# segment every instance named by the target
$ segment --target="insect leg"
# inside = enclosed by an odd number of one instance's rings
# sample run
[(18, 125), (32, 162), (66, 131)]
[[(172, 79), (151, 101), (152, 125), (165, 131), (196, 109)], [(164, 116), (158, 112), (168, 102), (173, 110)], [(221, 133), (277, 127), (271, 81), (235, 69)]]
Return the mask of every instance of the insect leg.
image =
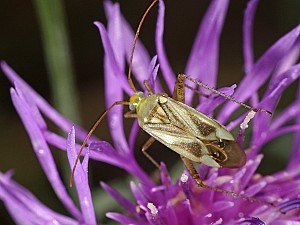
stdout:
[[(183, 103), (184, 103), (185, 96), (185, 92), (184, 87), (185, 86), (184, 81), (184, 77), (179, 74), (177, 77), (177, 80), (174, 88), (173, 95), (173, 99), (174, 99)], [(203, 185), (203, 181), (200, 179), (199, 175), (192, 162), (192, 161), (185, 157), (181, 155), (180, 156), (185, 166), (189, 173), (197, 184), (197, 185), (201, 186)]]
[(242, 106), (247, 109), (251, 110), (255, 112), (265, 112), (272, 116), (272, 112), (271, 112), (267, 110), (261, 109), (257, 109), (250, 106), (233, 98), (232, 97), (225, 94), (206, 85), (201, 82), (194, 79), (184, 74), (179, 74), (177, 80), (180, 79), (185, 79), (189, 80), (197, 85), (202, 87), (225, 98), (234, 102), (241, 105)]
[(181, 155), (180, 156), (185, 166), (189, 173), (192, 177), (193, 179), (196, 183), (198, 185), (202, 187), (204, 184), (202, 180), (201, 180), (197, 171), (194, 166), (192, 161), (185, 157)]
[[(184, 103), (185, 94), (184, 87), (185, 86), (184, 81), (184, 76), (181, 76), (181, 74), (179, 74), (174, 88), (173, 97), (176, 100)], [(181, 155), (180, 156), (185, 166), (189, 173), (192, 177), (196, 183), (198, 185), (202, 187), (204, 184), (202, 180), (201, 180), (197, 171), (194, 166), (192, 161), (185, 157)]]
[[(218, 192), (223, 193), (230, 195), (234, 197), (239, 197), (245, 199), (249, 201), (256, 202), (274, 207), (275, 208), (279, 211), (280, 211), (278, 207), (273, 203), (258, 199), (249, 197), (244, 195), (214, 187), (209, 186), (204, 183), (200, 178), (198, 171), (195, 168), (192, 161), (184, 156), (180, 155), (181, 158), (186, 168), (191, 176), (198, 186)], [(219, 94), (224, 97), (228, 99), (231, 99), (231, 97), (226, 95), (211, 88), (183, 74), (179, 74), (174, 88), (173, 97), (176, 100), (184, 103), (185, 92), (184, 89), (185, 84), (184, 83), (184, 79), (187, 79), (195, 83), (200, 86), (204, 87), (213, 92)], [(252, 107), (248, 106), (246, 107), (254, 111), (258, 111), (271, 113), (265, 110), (261, 110), (253, 109)], [(235, 100), (235, 102), (239, 102)], [(245, 105), (244, 102), (243, 105)]]
[(137, 115), (135, 111), (129, 111), (124, 114), (124, 118), (135, 118), (133, 119), (137, 118)]
[(153, 137), (150, 137), (143, 146), (142, 148), (142, 152), (154, 165), (158, 168), (161, 173), (162, 171), (165, 177), (168, 177), (168, 175), (166, 171), (161, 168), (159, 164), (151, 155), (147, 153), (148, 148), (157, 140)]
[(153, 158), (150, 154), (147, 153), (148, 148), (154, 143), (156, 139), (154, 137), (150, 137), (143, 146), (142, 149), (142, 153), (157, 167), (160, 171), (161, 169), (159, 163), (155, 160)]
[[(161, 169), (158, 163), (154, 160), (152, 156), (147, 153), (147, 149), (153, 144), (156, 139), (154, 137), (150, 137), (143, 146), (142, 149), (142, 153), (157, 167), (160, 171)], [(126, 118), (137, 118), (137, 113), (136, 115), (135, 111), (130, 111), (124, 114), (125, 119)], [(145, 83), (147, 89), (148, 89), (147, 87), (151, 88), (150, 87), (146, 85), (149, 85), (147, 81), (143, 82)], [(151, 90), (150, 88), (149, 90)]]
[(184, 162), (185, 166), (195, 182), (196, 182), (197, 185), (203, 188), (210, 189), (210, 190), (222, 193), (236, 197), (242, 198), (251, 202), (257, 202), (266, 205), (268, 205), (274, 208), (280, 212), (281, 212), (279, 208), (273, 203), (266, 201), (250, 197), (240, 194), (230, 191), (214, 187), (206, 185), (200, 178), (198, 173), (194, 166), (192, 161), (182, 156), (181, 157), (182, 161)]
[[(172, 95), (173, 99), (174, 99), (183, 103), (184, 103), (185, 96), (185, 92), (184, 87), (185, 86), (184, 81), (184, 77), (179, 75), (178, 74), (177, 79), (176, 83), (174, 87), (173, 96)], [(181, 155), (180, 156), (188, 171), (197, 184), (201, 186), (203, 183), (199, 176), (199, 175), (192, 162), (192, 161), (185, 157)]]

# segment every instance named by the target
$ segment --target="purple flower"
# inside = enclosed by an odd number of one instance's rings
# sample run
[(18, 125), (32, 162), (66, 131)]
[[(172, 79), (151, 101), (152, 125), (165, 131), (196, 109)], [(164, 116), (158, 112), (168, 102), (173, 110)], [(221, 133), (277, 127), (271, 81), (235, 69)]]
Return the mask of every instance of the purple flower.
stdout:
[[(219, 169), (200, 166), (200, 171), (207, 171), (203, 177), (205, 184), (277, 204), (280, 211), (270, 206), (198, 187), (188, 173), (184, 171), (175, 183), (171, 183), (166, 166), (162, 163), (161, 183), (157, 186), (140, 167), (134, 158), (133, 148), (137, 135), (138, 128), (137, 121), (133, 124), (128, 141), (123, 130), (123, 111), (121, 106), (114, 107), (107, 116), (114, 146), (93, 136), (88, 142), (89, 148), (83, 150), (84, 159), (77, 167), (74, 178), (80, 204), (80, 210), (75, 206), (60, 178), (50, 150), (49, 144), (66, 151), (72, 169), (79, 146), (75, 142), (75, 130), (77, 140), (83, 141), (87, 133), (81, 128), (64, 118), (14, 72), (6, 63), (1, 62), (2, 69), (13, 85), (11, 93), (13, 103), (29, 135), (35, 152), (45, 173), (58, 197), (70, 214), (66, 216), (53, 211), (43, 204), (24, 188), (14, 182), (11, 178), (11, 171), (0, 175), (0, 197), (17, 224), (97, 224), (87, 177), (88, 158), (112, 164), (123, 169), (140, 181), (128, 183), (135, 200), (128, 199), (106, 184), (101, 182), (102, 188), (114, 198), (128, 213), (107, 212), (106, 216), (122, 224), (238, 224), (262, 224), (279, 225), (298, 224), (300, 219), (300, 168), (299, 164), (300, 154), (300, 90), (295, 100), (281, 112), (275, 114), (272, 118), (263, 113), (257, 113), (252, 122), (253, 128), (245, 166), (239, 169)], [(252, 49), (252, 25), (258, 0), (251, 0), (246, 10), (244, 20), (244, 46), (245, 76), (238, 86), (224, 87), (219, 90), (241, 101), (250, 100), (252, 106), (275, 112), (277, 104), (282, 94), (300, 75), (299, 55), (300, 51), (300, 25), (294, 28), (269, 48), (258, 60), (254, 60)], [(107, 107), (124, 98), (123, 94), (132, 95), (125, 73), (125, 63), (129, 61), (134, 33), (120, 13), (119, 5), (106, 1), (105, 6), (108, 22), (107, 29), (99, 22), (94, 23), (99, 29), (105, 52), (104, 66), (105, 70), (105, 93)], [(201, 24), (185, 70), (186, 74), (212, 87), (216, 84), (218, 68), (218, 45), (229, 1), (213, 0)], [(157, 60), (170, 94), (172, 92), (176, 77), (168, 62), (163, 43), (164, 17), (164, 2), (159, 0), (159, 10), (155, 37), (157, 50), (157, 55), (152, 60), (141, 43), (137, 43), (132, 69), (136, 81), (143, 87), (143, 81), (148, 80), (157, 93), (162, 92), (160, 81), (156, 77), (158, 69)], [(260, 153), (262, 146), (271, 140), (285, 133), (293, 133), (294, 137), (290, 158), (286, 169), (268, 176), (263, 176), (255, 173), (263, 157)], [(216, 118), (230, 130), (242, 123), (246, 113), (231, 122), (229, 118), (239, 105), (232, 102), (226, 102)], [(199, 96), (200, 102), (195, 108), (204, 113), (213, 116), (214, 109), (224, 102), (223, 98), (214, 94), (207, 97)], [(65, 132), (69, 134), (67, 139), (49, 130), (43, 116), (49, 119)], [(258, 89), (268, 81), (267, 88), (261, 99), (257, 93)], [(194, 92), (186, 90), (186, 103), (191, 104)], [(242, 143), (243, 129), (238, 138)]]

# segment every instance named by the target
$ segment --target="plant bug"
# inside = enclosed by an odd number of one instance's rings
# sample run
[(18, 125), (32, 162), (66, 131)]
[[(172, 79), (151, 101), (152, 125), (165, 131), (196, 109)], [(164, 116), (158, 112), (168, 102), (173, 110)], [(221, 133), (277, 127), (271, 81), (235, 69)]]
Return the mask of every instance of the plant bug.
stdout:
[[(254, 112), (264, 112), (272, 115), (272, 113), (266, 110), (253, 108), (226, 95), (184, 74), (179, 74), (174, 89), (172, 97), (168, 97), (166, 93), (155, 94), (147, 81), (143, 82), (149, 94), (145, 97), (143, 92), (138, 92), (134, 85), (131, 77), (131, 73), (134, 51), (142, 24), (148, 13), (158, 0), (154, 0), (143, 15), (136, 32), (130, 58), (128, 74), (128, 81), (134, 93), (131, 97), (129, 101), (118, 101), (114, 103), (99, 117), (90, 130), (81, 147), (71, 174), (70, 181), (70, 186), (72, 186), (72, 181), (77, 163), (82, 152), (88, 140), (98, 125), (111, 109), (117, 105), (129, 105), (130, 113), (126, 113), (124, 117), (137, 118), (139, 126), (151, 136), (146, 142), (142, 148), (143, 153), (156, 167), (160, 169), (160, 165), (147, 153), (147, 149), (151, 146), (154, 141), (158, 141), (179, 154), (186, 168), (198, 186), (219, 192), (268, 205), (277, 208), (273, 203), (214, 187), (204, 184), (193, 164), (194, 162), (212, 167), (219, 168), (223, 167), (228, 168), (241, 168), (246, 162), (246, 155), (242, 147), (236, 141), (230, 132), (222, 125), (212, 118), (183, 103), (185, 99), (185, 80), (189, 80), (199, 86), (209, 90), (229, 100), (233, 101)], [(253, 115), (246, 119), (249, 121)]]

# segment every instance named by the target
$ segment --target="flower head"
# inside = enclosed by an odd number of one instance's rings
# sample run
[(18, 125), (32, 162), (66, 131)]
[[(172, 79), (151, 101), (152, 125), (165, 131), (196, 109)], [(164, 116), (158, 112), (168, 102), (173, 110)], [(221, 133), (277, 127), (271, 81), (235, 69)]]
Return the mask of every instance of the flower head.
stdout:
[[(114, 198), (129, 213), (123, 214), (109, 211), (106, 216), (122, 224), (279, 224), (290, 224), (299, 220), (300, 169), (299, 164), (300, 106), (299, 93), (294, 101), (280, 113), (271, 117), (263, 113), (257, 113), (253, 120), (253, 129), (249, 148), (246, 152), (248, 159), (245, 166), (239, 169), (219, 169), (200, 166), (200, 171), (206, 171), (202, 178), (207, 185), (276, 204), (279, 210), (269, 205), (250, 201), (199, 187), (185, 170), (175, 183), (171, 183), (166, 166), (161, 162), (161, 184), (156, 185), (140, 167), (134, 158), (133, 147), (137, 136), (138, 124), (134, 123), (127, 141), (123, 127), (123, 111), (121, 107), (115, 107), (108, 113), (109, 129), (114, 142), (113, 146), (93, 136), (89, 141), (89, 147), (84, 149), (84, 159), (76, 169), (74, 178), (80, 203), (80, 211), (76, 207), (66, 191), (59, 176), (48, 145), (53, 145), (63, 150), (67, 150), (70, 166), (73, 167), (79, 146), (75, 142), (75, 129), (77, 139), (82, 141), (86, 135), (85, 131), (60, 115), (5, 63), (1, 63), (2, 69), (14, 86), (11, 90), (12, 100), (31, 139), (34, 150), (46, 175), (57, 195), (71, 215), (68, 217), (54, 212), (41, 203), (29, 192), (11, 180), (11, 173), (0, 174), (0, 197), (17, 223), (28, 224), (96, 224), (92, 200), (87, 178), (88, 158), (112, 164), (125, 170), (140, 181), (129, 184), (135, 200), (129, 200), (105, 183), (101, 183), (102, 188)], [(290, 31), (267, 50), (258, 60), (254, 61), (251, 37), (253, 19), (258, 0), (250, 0), (244, 18), (244, 47), (245, 75), (240, 84), (218, 89), (223, 93), (241, 101), (251, 100), (252, 106), (274, 112), (283, 91), (300, 76), (299, 52), (300, 38), (300, 24)], [(120, 12), (119, 5), (106, 1), (105, 8), (108, 21), (107, 29), (99, 22), (94, 23), (99, 29), (105, 52), (104, 66), (106, 103), (108, 107), (117, 101), (124, 99), (124, 94), (133, 95), (124, 70), (126, 61), (129, 61), (134, 34)], [(201, 24), (185, 70), (186, 74), (212, 87), (216, 84), (218, 68), (218, 45), (229, 1), (221, 1), (213, 0)], [(144, 88), (143, 81), (147, 80), (156, 93), (163, 93), (159, 79), (155, 77), (158, 71), (158, 63), (169, 92), (172, 93), (176, 78), (167, 59), (163, 43), (164, 17), (164, 4), (162, 0), (159, 3), (159, 11), (155, 35), (157, 54), (152, 60), (141, 43), (137, 42), (132, 68), (135, 80)], [(255, 173), (263, 157), (260, 152), (263, 145), (278, 136), (292, 131), (294, 135), (293, 147), (287, 168), (269, 176), (263, 176)], [(229, 118), (239, 105), (233, 102), (226, 102), (216, 118), (221, 123), (231, 130), (250, 118), (244, 114), (229, 123)], [(199, 104), (194, 108), (213, 117), (215, 108), (225, 101), (223, 97), (211, 93), (208, 97), (199, 96)], [(52, 121), (65, 132), (69, 133), (67, 140), (48, 129), (41, 113)], [(187, 88), (185, 98), (186, 104), (190, 105), (195, 92)], [(269, 80), (267, 88), (262, 97), (258, 96), (257, 91)], [(242, 143), (246, 123), (243, 123), (238, 139)], [(192, 84), (192, 89), (197, 88)]]

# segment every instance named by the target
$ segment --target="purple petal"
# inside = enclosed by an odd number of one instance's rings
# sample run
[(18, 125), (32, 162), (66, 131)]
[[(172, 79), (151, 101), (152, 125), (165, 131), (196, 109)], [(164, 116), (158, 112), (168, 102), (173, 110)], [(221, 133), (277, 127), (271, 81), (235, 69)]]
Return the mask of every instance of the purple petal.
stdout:
[[(198, 80), (211, 87), (215, 87), (216, 83), (216, 79), (218, 68), (219, 45), (220, 35), (223, 27), (224, 21), (228, 6), (229, 1), (225, 0), (221, 1), (213, 0), (202, 21), (197, 35), (190, 55), (188, 61), (185, 72), (188, 75)], [(186, 97), (187, 95), (186, 101), (189, 105), (192, 99), (192, 94), (190, 90), (187, 90)], [(208, 91), (203, 89), (203, 93), (209, 93)]]
[(298, 99), (288, 106), (275, 117), (270, 125), (270, 130), (273, 130), (278, 129), (282, 126), (287, 122), (295, 117), (300, 114), (300, 102)]
[(138, 219), (131, 218), (119, 213), (109, 212), (107, 213), (106, 214), (107, 217), (116, 221), (120, 223), (121, 224), (126, 224), (131, 225), (129, 224), (144, 225), (149, 225), (149, 223), (141, 221), (136, 220)]
[(139, 121), (135, 120), (131, 128), (130, 134), (129, 137), (129, 147), (130, 149), (134, 149), (135, 144), (137, 135), (139, 130), (140, 130), (140, 128), (138, 124), (138, 122)]
[(101, 161), (109, 163), (109, 164), (117, 166), (124, 169), (128, 172), (140, 179), (143, 182), (151, 187), (153, 186), (153, 182), (151, 180), (139, 166), (135, 160), (134, 158), (129, 158), (122, 155), (114, 149), (112, 147), (109, 143), (102, 141), (100, 142), (94, 142), (90, 144), (89, 148), (91, 152), (91, 155), (94, 151), (95, 153), (94, 158)]
[[(263, 155), (258, 155), (252, 160), (248, 160), (246, 164), (243, 168), (247, 169), (246, 170), (246, 171), (243, 175), (239, 180), (239, 184), (241, 188), (242, 189), (246, 188), (250, 181), (254, 175), (263, 158)], [(237, 172), (237, 176), (238, 174), (240, 172)]]
[(78, 224), (78, 222), (70, 218), (55, 212), (50, 209), (43, 204), (34, 196), (27, 190), (10, 179), (12, 173), (8, 172), (10, 173), (2, 174), (0, 172), (0, 197), (3, 201), (8, 209), (10, 213), (17, 223), (22, 225), (25, 224), (68, 224), (72, 225)]
[(41, 102), (46, 101), (40, 97), (37, 92), (33, 89), (22, 79), (16, 73), (6, 62), (2, 61), (1, 62), (1, 68), (4, 73), (11, 83), (14, 85), (17, 83), (24, 94), (23, 98), (29, 106), (33, 114), (36, 119), (38, 126), (42, 129), (47, 129), (47, 126), (36, 106), (36, 102), (43, 101)]
[(163, 0), (159, 0), (159, 5), (158, 16), (156, 26), (156, 32), (155, 37), (156, 49), (159, 62), (162, 73), (168, 87), (170, 93), (174, 92), (173, 91), (173, 88), (176, 81), (174, 74), (174, 73), (167, 58), (166, 53), (163, 42), (164, 25), (164, 21), (165, 7)]
[(137, 201), (138, 204), (141, 205), (146, 206), (148, 202), (144, 195), (142, 194), (140, 190), (138, 190), (137, 186), (132, 182), (130, 182), (130, 184), (131, 190), (134, 196)]
[[(298, 166), (299, 165), (299, 161), (298, 160), (300, 156), (300, 147), (299, 149), (300, 143), (300, 131), (296, 131), (294, 134), (293, 146), (292, 147), (292, 152), (290, 156), (290, 160), (288, 164), (288, 168), (293, 168)], [(298, 113), (295, 119), (295, 122), (297, 125), (300, 124), (300, 114)], [(295, 101), (299, 102), (300, 96), (300, 89), (298, 86), (297, 100)]]
[(258, 183), (256, 183), (250, 186), (246, 189), (245, 194), (247, 196), (252, 197), (259, 193), (263, 191), (267, 184), (267, 183), (262, 181)]
[(154, 204), (161, 205), (166, 204), (167, 200), (167, 199), (162, 192), (163, 190), (164, 192), (166, 188), (164, 185), (158, 186), (150, 187), (146, 184), (140, 183), (139, 181), (138, 186), (139, 187), (141, 194), (142, 192), (146, 199), (151, 199), (151, 200)]
[[(150, 74), (150, 77), (148, 79), (149, 84), (152, 89), (154, 93), (162, 93), (163, 91), (163, 90), (158, 79), (156, 79), (159, 68), (159, 65), (156, 65), (157, 60), (157, 56), (154, 56), (151, 61), (149, 65), (148, 74)], [(159, 91), (156, 91), (157, 90)]]
[(10, 187), (14, 184), (10, 179), (10, 178), (12, 174), (13, 173), (9, 172), (5, 174), (0, 173), (0, 197), (9, 213), (16, 223), (17, 224), (23, 225), (23, 224), (27, 225), (36, 224), (44, 222), (41, 218), (39, 218), (36, 214), (26, 207), (24, 205), (22, 202), (22, 197), (20, 201), (18, 198), (18, 193), (21, 197), (22, 192), (28, 195), (26, 190), (21, 190), (21, 187), (20, 190), (20, 194), (19, 192), (14, 190), (18, 187), (14, 188)]
[(110, 144), (110, 143), (103, 141), (99, 141), (97, 142), (93, 142), (89, 145), (89, 149), (92, 153), (93, 151), (98, 153), (100, 161), (106, 162), (106, 163), (117, 166), (121, 168), (127, 169), (127, 165), (124, 163), (128, 160), (114, 149)]
[(244, 58), (244, 62), (245, 72), (246, 74), (251, 71), (253, 64), (254, 59), (253, 54), (252, 38), (253, 32), (252, 30), (255, 12), (258, 4), (259, 0), (252, 0), (250, 1), (249, 1), (245, 12), (243, 24), (243, 42)]
[(274, 77), (276, 77), (281, 74), (288, 70), (289, 68), (293, 66), (298, 62), (300, 53), (300, 38), (295, 44), (293, 48), (287, 53), (279, 63), (274, 72), (273, 78)]
[[(32, 225), (37, 224), (40, 222), (37, 218), (36, 220), (36, 216), (28, 213), (25, 209), (21, 207), (19, 209), (19, 204), (9, 199), (10, 200), (7, 200), (10, 204), (6, 203), (6, 201), (5, 199), (2, 199), (7, 210), (14, 222), (19, 225)], [(27, 217), (23, 216), (26, 215), (27, 215)]]
[[(298, 64), (291, 68), (287, 71), (279, 76), (276, 77), (274, 81), (272, 81), (266, 92), (263, 97), (261, 102), (259, 105), (260, 108), (267, 109), (271, 111), (274, 111), (276, 105), (283, 91), (293, 82), (300, 76), (300, 64)], [(269, 124), (271, 119), (269, 115), (267, 115), (264, 113), (259, 113), (254, 119), (253, 126), (253, 130), (254, 136), (253, 134), (252, 140), (254, 145), (258, 145), (260, 141), (262, 136), (269, 130)]]
[[(268, 49), (265, 53), (255, 64), (252, 69), (247, 75), (240, 83), (237, 89), (236, 89), (234, 97), (240, 101), (244, 101), (248, 98), (252, 96), (266, 81), (270, 77), (271, 73), (276, 67), (282, 58), (286, 56), (295, 46), (298, 40), (300, 32), (300, 25), (299, 25), (276, 42), (273, 46)], [(224, 123), (229, 117), (232, 113), (239, 105), (231, 102), (227, 102), (224, 106), (220, 113), (218, 117), (218, 121)]]
[[(87, 161), (89, 157), (89, 154), (86, 154), (84, 158), (83, 163), (78, 162), (74, 175), (74, 181), (76, 185), (76, 190), (78, 195), (79, 201), (81, 208), (82, 213), (84, 222), (87, 224), (96, 224), (96, 220), (92, 200), (91, 193), (88, 182), (88, 175), (87, 166), (88, 162)], [(71, 170), (72, 169), (73, 169), (77, 156), (77, 152), (75, 146), (75, 130), (73, 126), (67, 138), (67, 154)]]
[(101, 185), (104, 190), (109, 194), (125, 209), (132, 214), (136, 216), (138, 216), (138, 214), (136, 210), (136, 206), (135, 204), (124, 197), (117, 191), (112, 188), (108, 185), (103, 182), (100, 182)]
[(123, 27), (123, 18), (121, 18), (121, 14), (119, 4), (113, 4), (109, 1), (105, 1), (104, 4), (107, 20), (107, 32), (109, 40), (112, 44), (111, 46), (112, 50), (115, 54), (114, 54), (118, 67), (122, 69), (123, 68), (125, 67), (125, 62), (124, 58), (125, 54), (125, 48), (123, 40), (123, 31), (122, 33)]
[[(108, 142), (102, 141), (98, 141), (96, 142), (92, 142), (89, 146), (89, 155), (92, 159), (108, 163), (109, 164), (114, 165), (123, 169), (140, 179), (143, 182), (149, 186), (153, 186), (153, 182), (151, 180), (140, 167), (139, 167), (134, 159), (129, 159), (125, 157), (116, 151)], [(46, 141), (50, 144), (65, 151), (65, 139), (58, 135), (49, 131), (45, 131), (44, 136)], [(76, 144), (76, 151), (78, 152), (81, 147), (81, 145)], [(86, 151), (85, 147), (81, 155), (85, 155)]]
[[(128, 62), (130, 57), (132, 49), (134, 37), (134, 33), (125, 18), (124, 18), (119, 10), (119, 4), (115, 3), (116, 4), (113, 4), (109, 1), (105, 1), (104, 4), (108, 20), (113, 19), (117, 14), (120, 18), (120, 22), (121, 26), (120, 27), (120, 31), (122, 31), (122, 38), (125, 49), (125, 55)], [(148, 53), (144, 46), (142, 44), (140, 40), (138, 39), (135, 50), (133, 60), (132, 70), (135, 75), (135, 77), (142, 87), (143, 85), (143, 81), (146, 80), (148, 75), (149, 75), (148, 70), (148, 66), (150, 62), (150, 58)]]
[(161, 170), (160, 172), (161, 182), (163, 185), (167, 186), (171, 184), (171, 179), (167, 169), (165, 163), (161, 162), (160, 166)]
[[(114, 106), (107, 115), (107, 119), (110, 130), (110, 133), (114, 143), (115, 148), (120, 152), (129, 156), (133, 154), (133, 150), (129, 149), (128, 145), (124, 131), (123, 122), (123, 106), (119, 105)], [(106, 107), (109, 107), (117, 101), (122, 101), (123, 97), (123, 92), (119, 84), (120, 83), (117, 77), (112, 76), (113, 71), (111, 71), (111, 67), (107, 64), (107, 60), (105, 60), (105, 84), (106, 88), (105, 89)]]
[[(205, 114), (205, 115), (209, 115), (221, 104), (226, 100), (225, 98), (216, 94), (212, 94), (209, 98), (204, 101), (203, 101), (195, 108), (199, 111)], [(229, 96), (233, 95), (234, 91), (234, 90), (236, 87), (236, 85), (235, 84), (230, 87), (224, 87), (219, 89), (218, 91), (225, 94)]]
[[(89, 157), (95, 160), (96, 160), (108, 163), (122, 168), (122, 166), (126, 160), (126, 159), (117, 152), (108, 142), (102, 141), (98, 141), (96, 142), (92, 142), (89, 146)], [(62, 150), (66, 151), (66, 142), (65, 138), (57, 134), (50, 131), (45, 131), (44, 134), (45, 140), (50, 144)], [(76, 144), (76, 151), (79, 152), (81, 145)], [(83, 148), (82, 156), (86, 154), (87, 148)]]
[[(120, 10), (118, 4), (114, 4), (111, 8), (107, 14), (108, 21), (107, 28), (107, 33), (108, 39), (111, 44), (111, 50), (114, 55), (115, 61), (117, 65), (120, 70), (124, 70), (125, 64), (125, 48), (123, 40), (122, 24), (122, 20)], [(104, 68), (106, 107), (110, 107), (115, 101), (120, 101), (124, 99), (123, 92), (121, 85), (119, 85), (118, 71), (113, 70), (115, 65), (111, 65), (112, 61), (108, 60), (107, 54), (105, 54), (104, 59)], [(115, 145), (117, 150), (127, 153), (129, 150), (124, 132), (123, 123), (123, 107), (117, 107), (113, 108), (107, 116), (111, 134)], [(104, 3), (106, 10), (109, 5)], [(128, 82), (126, 78), (124, 82)]]
[(299, 177), (300, 173), (299, 166), (297, 168), (291, 169), (288, 170), (288, 174), (286, 171), (281, 171), (276, 173), (271, 176), (267, 176), (263, 178), (260, 179), (262, 180), (266, 180), (269, 184), (286, 183), (287, 181), (291, 181), (293, 179), (297, 177)]
[[(209, 186), (216, 186), (218, 175), (217, 170), (213, 169), (209, 170), (210, 174), (208, 174), (208, 178), (205, 180), (205, 184)], [(219, 194), (223, 195), (223, 193), (217, 193), (217, 192), (206, 189), (203, 189), (206, 191), (202, 192), (206, 194), (202, 196), (201, 196), (204, 202), (211, 203), (211, 202), (215, 200), (213, 200), (215, 195), (219, 195)], [(203, 171), (201, 170), (199, 169), (199, 171)]]
[(13, 103), (24, 125), (31, 140), (34, 150), (42, 168), (54, 190), (56, 194), (60, 200), (72, 215), (79, 220), (81, 219), (80, 213), (69, 196), (62, 181), (61, 180), (54, 161), (53, 157), (44, 137), (42, 132), (39, 128), (31, 112), (31, 110), (24, 100), (23, 95), (21, 89), (20, 91), (17, 83), (16, 86), (16, 90), (11, 88), (11, 94)]
[[(58, 148), (64, 151), (66, 151), (66, 139), (63, 137), (57, 134), (50, 131), (45, 131), (44, 134), (45, 139), (49, 144)], [(110, 158), (108, 159), (106, 158), (106, 154), (102, 154), (102, 148), (105, 148), (105, 146), (110, 146), (108, 147), (112, 148), (110, 144), (106, 142), (102, 141), (98, 141), (99, 143), (104, 143), (99, 145), (102, 145), (102, 147), (98, 146), (99, 147), (95, 146), (93, 148), (89, 148), (89, 158), (100, 161), (105, 162), (112, 160), (115, 158), (111, 159), (111, 155)], [(76, 145), (76, 150), (78, 153), (82, 145), (77, 144)], [(80, 155), (85, 155), (87, 152), (87, 148), (83, 148), (82, 154)], [(116, 155), (117, 160), (114, 160), (120, 162), (118, 163), (113, 163), (115, 166), (116, 164), (119, 166), (120, 163), (123, 163), (123, 161), (118, 161), (118, 157)], [(93, 143), (98, 143), (96, 142), (92, 142), (89, 146), (93, 145)], [(118, 151), (114, 150), (112, 151), (116, 152)]]
[[(45, 139), (47, 142), (49, 144), (55, 147), (64, 151), (66, 151), (66, 141), (65, 137), (59, 135), (51, 131), (46, 130), (43, 134)], [(81, 146), (77, 144), (76, 147), (78, 152)], [(86, 148), (84, 148), (82, 154), (83, 155), (85, 155), (86, 151)]]
[(233, 207), (234, 205), (234, 203), (230, 201), (219, 201), (217, 202), (212, 204), (212, 208), (216, 210), (210, 211), (213, 212), (218, 212), (226, 210)]
[[(95, 160), (101, 161), (121, 168), (134, 175), (140, 179), (144, 182), (149, 185), (153, 185), (152, 181), (148, 177), (141, 169), (132, 158), (129, 160), (116, 151), (108, 142), (102, 141), (98, 141), (96, 142), (92, 142), (89, 146), (89, 157)], [(46, 141), (50, 144), (62, 150), (66, 150), (65, 147), (65, 138), (49, 131), (45, 131), (44, 136)], [(76, 151), (79, 152), (81, 145), (76, 144)], [(82, 156), (86, 154), (86, 148), (83, 148)], [(132, 161), (131, 164), (127, 162)]]
[[(4, 73), (11, 82), (12, 84), (17, 83), (24, 94), (25, 98), (30, 102), (35, 104), (43, 114), (47, 117), (55, 124), (60, 128), (67, 133), (73, 125), (75, 124), (70, 121), (59, 114), (54, 108), (50, 106), (48, 102), (43, 98), (33, 89), (22, 79), (20, 77), (6, 62), (2, 61), (1, 62), (1, 67)], [(78, 134), (78, 138), (83, 141), (87, 134), (85, 130), (80, 127), (76, 125), (76, 129)], [(38, 124), (41, 128), (46, 126), (45, 125), (41, 125), (44, 123), (39, 116), (39, 113), (32, 111), (33, 115), (37, 117), (36, 119)], [(92, 137), (91, 140), (93, 139)]]
[(177, 210), (177, 207), (171, 204), (170, 204), (165, 207), (167, 208), (159, 208), (159, 215), (161, 218), (162, 224), (165, 224), (165, 221), (168, 221), (168, 224), (176, 225), (185, 224), (192, 224), (191, 221), (188, 220), (186, 216), (184, 216), (181, 218), (185, 221), (178, 221), (178, 215), (184, 215), (186, 208), (186, 207), (181, 211)]
[(300, 221), (299, 215), (295, 220), (289, 219), (277, 220), (271, 223), (270, 225), (300, 225), (299, 221)]
[(300, 64), (297, 64), (286, 71), (275, 78), (271, 80), (271, 82), (260, 103), (260, 107), (269, 107), (267, 108), (273, 111), (275, 107), (275, 103), (277, 103), (280, 95), (281, 95), (284, 90), (300, 76)]
[(156, 93), (155, 88), (155, 81), (156, 79), (159, 66), (158, 64), (156, 67), (157, 59), (157, 55), (152, 58), (148, 68), (148, 74), (150, 74), (149, 79), (148, 77), (148, 82), (150, 86), (154, 93)]
[(132, 94), (132, 91), (128, 83), (127, 78), (125, 74), (119, 66), (116, 59), (112, 46), (112, 44), (109, 39), (107, 31), (106, 32), (105, 28), (102, 23), (98, 22), (94, 22), (94, 24), (99, 30), (102, 41), (103, 46), (105, 53), (105, 57), (107, 57), (108, 62), (111, 67), (110, 69), (114, 72), (113, 73), (111, 76), (116, 76), (120, 79), (119, 80), (118, 84), (121, 85), (122, 89), (129, 95)]
[(294, 133), (300, 130), (300, 124), (298, 125), (294, 125), (288, 126), (278, 129), (276, 129), (272, 131), (268, 131), (268, 132), (261, 140), (257, 142), (257, 145), (254, 151), (250, 153), (254, 154), (260, 149), (262, 145), (263, 145), (269, 141), (273, 140), (274, 139), (279, 136), (283, 135), (287, 133)]
[[(122, 101), (124, 97), (123, 96), (123, 88), (129, 95), (132, 91), (128, 84), (128, 82), (125, 74), (121, 71), (120, 66), (117, 61), (115, 52), (114, 52), (107, 33), (105, 29), (101, 23), (96, 22), (95, 24), (99, 29), (101, 36), (105, 53), (104, 62), (105, 86), (106, 106), (109, 107), (117, 101)], [(110, 130), (111, 135), (114, 141), (117, 150), (123, 152), (126, 154), (130, 153), (124, 132), (123, 125), (123, 107), (119, 106), (115, 106), (107, 115), (108, 119), (108, 123)]]
[[(269, 196), (272, 196), (273, 194), (273, 201), (279, 200), (278, 199), (278, 195), (279, 197), (289, 199), (297, 197), (299, 194), (299, 189), (300, 181), (296, 179), (299, 179), (297, 178), (292, 176), (288, 176), (289, 179), (282, 180), (281, 182), (277, 181), (276, 179), (272, 182), (268, 182), (268, 180), (263, 178), (259, 180), (262, 181), (260, 182), (265, 181), (269, 183), (268, 184), (264, 191), (267, 193), (269, 192)], [(295, 179), (297, 180), (292, 180)]]

